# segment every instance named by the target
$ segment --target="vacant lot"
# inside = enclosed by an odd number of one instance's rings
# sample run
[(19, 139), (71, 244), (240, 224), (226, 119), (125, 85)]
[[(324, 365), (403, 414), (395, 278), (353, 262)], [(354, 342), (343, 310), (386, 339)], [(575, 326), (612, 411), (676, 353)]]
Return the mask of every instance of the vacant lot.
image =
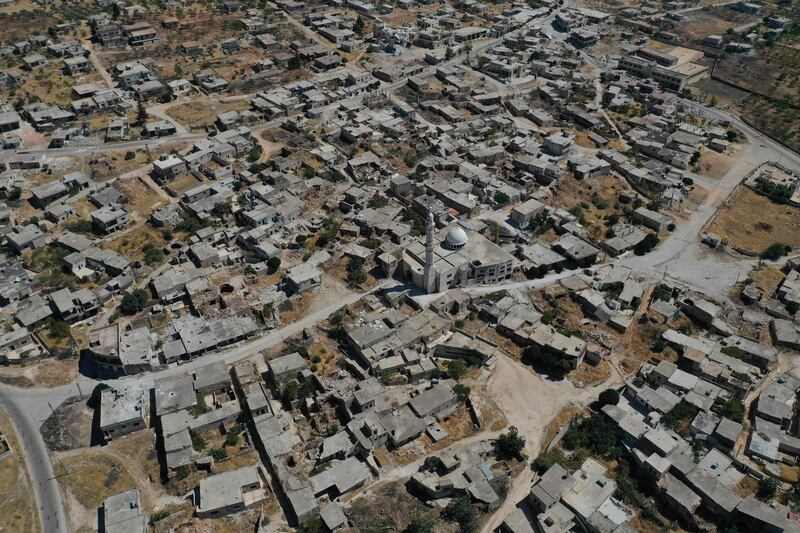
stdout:
[(793, 106), (788, 100), (775, 101), (753, 94), (741, 102), (738, 106), (742, 117), (757, 129), (776, 139), (795, 151), (800, 151), (800, 101)]
[(65, 471), (59, 466), (55, 466), (56, 473), (67, 503), (68, 519), (74, 532), (84, 527), (93, 527), (97, 520), (97, 510), (108, 496), (135, 487), (136, 483), (121, 460), (105, 453), (85, 453), (82, 449), (80, 454), (65, 457), (59, 461), (59, 465), (63, 465)]
[(200, 129), (213, 123), (217, 115), (225, 112), (234, 110), (239, 111), (247, 109), (250, 104), (246, 101), (237, 101), (228, 103), (208, 101), (180, 103), (166, 110), (166, 114), (181, 124), (189, 129)]
[(149, 216), (163, 201), (151, 188), (138, 177), (131, 177), (126, 179), (120, 180), (114, 186), (127, 197), (126, 210), (138, 213), (143, 217)]
[(53, 451), (65, 451), (78, 448), (91, 446), (91, 437), (93, 412), (80, 397), (74, 397), (66, 400), (54, 410), (53, 414), (45, 420), (41, 427), (42, 435), (49, 449)]
[(689, 39), (696, 39), (704, 36), (717, 34), (718, 35), (724, 34), (728, 29), (748, 23), (758, 19), (759, 17), (736, 11), (725, 7), (711, 7), (701, 10), (690, 12), (686, 14), (687, 19), (674, 24), (672, 31)]
[(24, 453), (10, 420), (4, 411), (0, 410), (0, 433), (7, 440), (11, 453), (0, 459), (0, 531), (40, 532), (41, 528), (35, 501), (22, 453)]
[(800, 105), (800, 94), (797, 89), (800, 78), (800, 50), (788, 47), (776, 46), (759, 48), (754, 55), (740, 54), (727, 54), (720, 59), (714, 71), (714, 76), (720, 79), (737, 85), (755, 93), (778, 99), (784, 99), (794, 101), (795, 105)]
[(3, 381), (19, 379), (21, 383), (30, 383), (29, 386), (46, 387), (56, 387), (73, 381), (77, 377), (78, 371), (78, 362), (76, 358), (59, 359), (53, 358), (48, 358), (34, 363), (23, 366), (7, 367), (0, 368), (0, 381)]
[(728, 206), (723, 208), (710, 226), (709, 231), (718, 235), (727, 240), (730, 245), (754, 253), (759, 253), (773, 242), (780, 242), (793, 246), (800, 246), (800, 209), (784, 204), (777, 203), (742, 186)]

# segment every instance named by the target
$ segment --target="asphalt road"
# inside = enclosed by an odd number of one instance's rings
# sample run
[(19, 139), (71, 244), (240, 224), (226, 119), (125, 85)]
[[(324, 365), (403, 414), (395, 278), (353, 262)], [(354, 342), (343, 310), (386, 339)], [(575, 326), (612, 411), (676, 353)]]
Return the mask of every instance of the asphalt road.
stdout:
[(43, 531), (49, 533), (67, 533), (68, 529), (64, 513), (64, 507), (62, 497), (46, 447), (36, 422), (25, 409), (26, 401), (19, 399), (17, 388), (0, 385), (0, 405), (9, 415), (15, 427), (20, 441), (24, 447), (24, 457), (34, 491), (41, 521)]

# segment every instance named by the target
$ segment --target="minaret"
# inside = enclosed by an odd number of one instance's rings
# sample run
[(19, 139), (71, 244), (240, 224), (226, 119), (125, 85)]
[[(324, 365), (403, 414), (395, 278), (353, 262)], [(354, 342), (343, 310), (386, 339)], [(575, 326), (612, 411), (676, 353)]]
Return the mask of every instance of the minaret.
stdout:
[(433, 269), (434, 231), (435, 227), (433, 214), (430, 210), (427, 217), (426, 234), (426, 251), (424, 273), (424, 291), (429, 294), (434, 292), (434, 285), (435, 275)]

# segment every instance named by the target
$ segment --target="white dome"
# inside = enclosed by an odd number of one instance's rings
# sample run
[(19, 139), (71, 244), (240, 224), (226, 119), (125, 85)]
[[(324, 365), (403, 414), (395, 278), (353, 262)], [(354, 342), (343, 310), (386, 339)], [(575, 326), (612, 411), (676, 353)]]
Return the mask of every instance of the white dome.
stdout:
[(446, 236), (445, 240), (448, 246), (455, 248), (459, 248), (464, 246), (467, 242), (468, 238), (466, 233), (462, 227), (456, 226), (449, 230)]

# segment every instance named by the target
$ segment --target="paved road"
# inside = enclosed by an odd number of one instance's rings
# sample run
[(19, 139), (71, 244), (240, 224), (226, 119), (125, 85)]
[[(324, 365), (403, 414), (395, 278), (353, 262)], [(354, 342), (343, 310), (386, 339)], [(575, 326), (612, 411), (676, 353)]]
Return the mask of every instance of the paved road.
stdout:
[(56, 480), (47, 450), (36, 422), (25, 410), (25, 402), (21, 402), (17, 397), (18, 389), (0, 384), (0, 405), (9, 415), (15, 427), (20, 441), (24, 447), (24, 457), (31, 480), (35, 495), (43, 531), (49, 533), (67, 533), (68, 529), (64, 513), (64, 506), (60, 490)]

